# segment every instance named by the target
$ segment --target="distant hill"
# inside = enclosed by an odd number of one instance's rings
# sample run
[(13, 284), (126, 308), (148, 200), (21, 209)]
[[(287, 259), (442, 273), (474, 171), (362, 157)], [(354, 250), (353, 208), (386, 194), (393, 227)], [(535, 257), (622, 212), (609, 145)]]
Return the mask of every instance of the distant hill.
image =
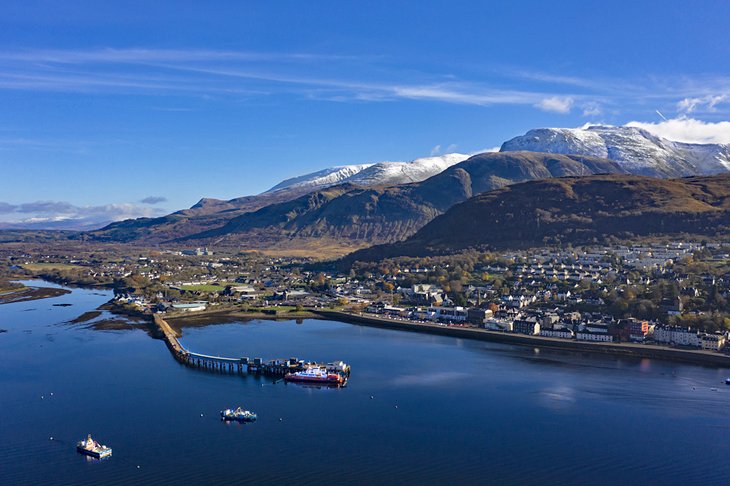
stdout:
[[(408, 237), (433, 218), (453, 205), (481, 192), (528, 180), (603, 172), (640, 174), (666, 178), (727, 172), (730, 167), (730, 146), (714, 144), (688, 144), (663, 139), (638, 128), (626, 127), (595, 126), (582, 129), (550, 128), (532, 130), (503, 144), (499, 155), (481, 154), (464, 161), (465, 155), (453, 154), (419, 159), (409, 162), (385, 162), (333, 167), (283, 181), (262, 194), (226, 200), (204, 198), (191, 208), (156, 218), (143, 218), (112, 223), (101, 229), (85, 233), (80, 237), (101, 241), (155, 244), (184, 241), (240, 245), (256, 248), (300, 248), (306, 241), (314, 248), (318, 238), (329, 246), (347, 249), (394, 241)], [(535, 153), (544, 163), (529, 159), (525, 152)], [(600, 165), (585, 162), (601, 159)]]
[(613, 238), (621, 239), (656, 236), (730, 237), (730, 174), (678, 179), (659, 179), (643, 176), (614, 174), (583, 177), (569, 177), (527, 182), (481, 194), (455, 206), (429, 223), (404, 242), (378, 246), (356, 252), (346, 257), (346, 261), (372, 260), (401, 255), (420, 256), (480, 247), (494, 249), (514, 249), (540, 246), (548, 244), (584, 244), (604, 242)]
[(429, 221), (452, 206), (476, 194), (522, 181), (571, 175), (575, 176), (602, 173), (621, 173), (621, 168), (612, 161), (590, 157), (519, 152), (515, 153), (486, 153), (474, 156), (420, 183), (386, 187), (363, 188), (349, 184), (336, 186), (309, 194), (294, 200), (272, 205), (233, 218), (221, 227), (188, 236), (184, 240), (199, 240), (201, 244), (235, 243), (250, 246), (268, 245), (295, 240), (326, 238), (362, 245), (397, 241), (412, 234)]
[(395, 185), (422, 181), (441, 172), (445, 169), (468, 158), (467, 155), (455, 153), (438, 156), (421, 158), (408, 162), (382, 162), (370, 164), (350, 165), (325, 169), (283, 181), (264, 193), (227, 200), (204, 198), (190, 208), (178, 211), (166, 216), (151, 218), (140, 218), (115, 222), (88, 234), (93, 239), (99, 241), (159, 243), (185, 237), (222, 226), (235, 217), (274, 204), (287, 202), (316, 191), (343, 184), (355, 184), (362, 187)]
[(707, 175), (727, 172), (730, 168), (730, 144), (694, 144), (671, 141), (654, 135), (642, 129), (633, 127), (591, 126), (587, 128), (545, 128), (530, 130), (524, 135), (511, 139), (502, 145), (500, 152), (521, 151), (529, 151), (566, 154), (579, 154), (605, 158), (615, 161), (628, 173), (668, 178), (695, 175)]

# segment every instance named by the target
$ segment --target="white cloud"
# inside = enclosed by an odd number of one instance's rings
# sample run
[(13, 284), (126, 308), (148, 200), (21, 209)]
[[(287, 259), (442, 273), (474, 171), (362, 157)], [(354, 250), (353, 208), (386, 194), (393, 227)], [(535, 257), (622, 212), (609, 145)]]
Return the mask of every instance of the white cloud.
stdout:
[(444, 147), (440, 144), (436, 144), (430, 151), (430, 156), (436, 156), (444, 154), (450, 154), (456, 152), (458, 146), (455, 144), (450, 144)]
[(29, 203), (13, 204), (0, 202), (0, 211), (4, 216), (4, 222), (19, 225), (27, 224), (36, 226), (41, 223), (52, 223), (65, 222), (67, 227), (73, 227), (84, 228), (101, 226), (110, 222), (133, 218), (158, 216), (162, 211), (158, 208), (128, 203), (93, 206), (76, 206), (67, 202), (57, 201), (38, 201)]
[(475, 155), (484, 153), (499, 152), (501, 148), (500, 146), (494, 146), (496, 147), (485, 148), (470, 152), (468, 155)]
[(601, 122), (587, 122), (582, 125), (575, 128), (577, 128), (583, 130), (585, 130), (591, 127), (596, 126), (609, 127), (614, 126), (609, 124)]
[[(379, 66), (380, 56), (346, 56), (303, 53), (279, 53), (193, 49), (186, 50), (142, 48), (130, 49), (107, 48), (86, 50), (29, 50), (0, 52), (0, 89), (61, 92), (129, 94), (180, 94), (198, 98), (213, 94), (223, 96), (267, 96), (279, 93), (294, 93), (310, 99), (344, 102), (384, 102), (396, 100), (413, 100), (484, 106), (499, 104), (530, 105), (546, 103), (547, 110), (565, 112), (559, 105), (578, 99), (578, 95), (561, 95), (532, 85), (521, 89), (503, 89), (504, 83), (493, 84), (489, 79), (468, 79), (457, 76), (435, 76), (410, 70), (407, 75), (395, 71), (380, 80), (362, 81), (360, 77), (332, 77), (332, 66), (339, 66), (341, 72), (353, 72), (354, 64)], [(539, 74), (534, 77), (537, 82), (546, 77), (555, 81), (575, 83), (574, 79)]]
[(545, 111), (560, 113), (564, 114), (569, 113), (572, 107), (574, 102), (573, 98), (569, 97), (552, 96), (552, 97), (545, 98), (535, 105), (537, 107)]
[(693, 97), (685, 98), (677, 103), (677, 108), (680, 113), (689, 114), (698, 110), (715, 111), (717, 105), (730, 100), (727, 95), (709, 95), (701, 97)]
[(730, 144), (730, 121), (712, 122), (706, 122), (692, 118), (680, 117), (681, 118), (670, 119), (656, 123), (650, 123), (634, 121), (627, 123), (626, 126), (642, 128), (655, 135), (675, 141), (691, 143), (717, 143)]
[(582, 115), (587, 117), (592, 116), (597, 116), (603, 114), (601, 107), (598, 103), (589, 102), (582, 105), (583, 110)]
[(167, 198), (163, 196), (149, 196), (139, 201), (145, 204), (154, 205), (162, 202), (166, 202)]

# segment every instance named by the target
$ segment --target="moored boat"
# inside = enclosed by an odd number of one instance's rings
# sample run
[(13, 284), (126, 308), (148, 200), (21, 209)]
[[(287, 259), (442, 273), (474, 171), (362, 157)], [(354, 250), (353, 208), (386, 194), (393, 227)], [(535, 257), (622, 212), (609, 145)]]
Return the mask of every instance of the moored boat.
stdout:
[(112, 454), (112, 449), (95, 441), (89, 433), (86, 440), (82, 440), (77, 443), (77, 452), (99, 459), (107, 457)]
[(320, 368), (309, 368), (304, 370), (289, 374), (284, 377), (284, 381), (291, 382), (321, 384), (336, 385), (340, 386), (346, 384), (346, 378), (341, 374), (327, 371), (326, 369)]
[(725, 381), (726, 386), (727, 385), (730, 385), (730, 377), (727, 377)]
[(220, 412), (221, 414), (221, 419), (225, 421), (231, 421), (233, 420), (241, 422), (252, 422), (257, 420), (257, 414), (247, 410), (243, 410), (240, 406), (234, 410), (232, 409), (226, 409)]

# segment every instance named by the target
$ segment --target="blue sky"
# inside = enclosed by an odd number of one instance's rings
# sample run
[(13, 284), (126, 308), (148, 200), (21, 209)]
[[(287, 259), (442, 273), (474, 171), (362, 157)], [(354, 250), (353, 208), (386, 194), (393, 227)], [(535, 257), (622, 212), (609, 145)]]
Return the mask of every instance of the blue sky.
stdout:
[(469, 153), (491, 148), (530, 129), (545, 126), (576, 127), (588, 123), (624, 124), (637, 121), (661, 134), (694, 141), (730, 141), (730, 42), (727, 36), (730, 3), (723, 1), (585, 1), (400, 1), (150, 2), (46, 1), (0, 2), (0, 221), (16, 221), (74, 213), (102, 219), (159, 214), (192, 205), (202, 197), (230, 198), (261, 192), (283, 179), (329, 166), (390, 160), (406, 160), (448, 150)]

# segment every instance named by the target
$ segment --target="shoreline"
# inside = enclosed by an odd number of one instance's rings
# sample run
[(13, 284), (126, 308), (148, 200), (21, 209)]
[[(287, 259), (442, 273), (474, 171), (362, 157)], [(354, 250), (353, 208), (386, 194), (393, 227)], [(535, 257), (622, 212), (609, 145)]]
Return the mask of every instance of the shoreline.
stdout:
[(434, 324), (416, 323), (359, 315), (336, 311), (321, 310), (316, 313), (323, 317), (353, 324), (388, 329), (439, 335), (468, 339), (517, 345), (548, 348), (576, 352), (585, 352), (617, 355), (638, 358), (648, 358), (682, 362), (717, 367), (730, 367), (730, 356), (720, 353), (710, 351), (670, 348), (661, 346), (629, 343), (614, 343), (571, 341), (562, 339), (502, 332), (476, 328), (441, 326)]
[(57, 297), (71, 293), (71, 291), (66, 289), (47, 287), (34, 287), (26, 286), (24, 288), (0, 294), (0, 305), (7, 304), (18, 303)]
[[(573, 352), (582, 352), (639, 358), (659, 359), (715, 367), (730, 368), (730, 355), (710, 351), (672, 348), (654, 345), (627, 343), (588, 342), (494, 331), (479, 328), (444, 326), (433, 324), (409, 322), (355, 314), (335, 310), (307, 309), (298, 313), (270, 314), (259, 312), (248, 312), (232, 309), (224, 309), (200, 313), (165, 315), (164, 318), (174, 330), (182, 332), (185, 327), (191, 327), (221, 324), (241, 319), (259, 319), (266, 320), (327, 319), (357, 325), (410, 332), (414, 332), (497, 343), (552, 349)], [(153, 314), (134, 313), (139, 317), (144, 317), (150, 320), (151, 327), (156, 328)], [(128, 315), (133, 313), (123, 312)]]
[(165, 313), (165, 320), (171, 322), (171, 324), (181, 321), (183, 325), (174, 326), (179, 328), (212, 325), (219, 323), (232, 322), (236, 320), (245, 319), (284, 320), (314, 318), (318, 318), (317, 313), (307, 310), (299, 312), (287, 312), (279, 314), (260, 312), (250, 312), (234, 309), (224, 309), (220, 310), (216, 309), (189, 313), (169, 314)]

